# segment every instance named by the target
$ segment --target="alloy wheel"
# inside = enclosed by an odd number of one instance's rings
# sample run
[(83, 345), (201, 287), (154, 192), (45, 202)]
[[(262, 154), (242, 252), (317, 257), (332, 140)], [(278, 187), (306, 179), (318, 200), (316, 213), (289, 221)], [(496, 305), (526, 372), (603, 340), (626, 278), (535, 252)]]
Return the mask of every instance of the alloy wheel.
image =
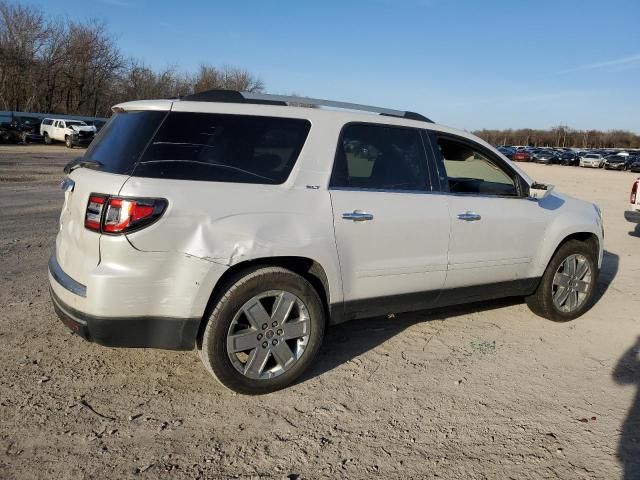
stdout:
[(554, 305), (559, 311), (567, 313), (573, 312), (582, 306), (587, 299), (590, 290), (592, 279), (592, 268), (590, 262), (584, 255), (578, 254), (573, 254), (566, 258), (559, 266), (554, 276), (552, 284), (552, 297)]
[(246, 377), (253, 379), (267, 379), (276, 377), (288, 371), (303, 355), (309, 339), (311, 323), (307, 307), (295, 294), (281, 290), (270, 290), (254, 296), (241, 307), (232, 320), (227, 335), (226, 344), (228, 357), (235, 369)]

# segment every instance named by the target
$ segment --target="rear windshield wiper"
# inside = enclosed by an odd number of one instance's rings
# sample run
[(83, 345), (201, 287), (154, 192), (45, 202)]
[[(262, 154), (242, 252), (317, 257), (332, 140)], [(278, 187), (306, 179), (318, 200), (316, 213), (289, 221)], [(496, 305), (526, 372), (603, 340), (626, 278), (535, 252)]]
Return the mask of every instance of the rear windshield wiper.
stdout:
[(69, 174), (74, 170), (78, 168), (84, 168), (97, 169), (103, 166), (101, 162), (94, 160), (87, 160), (82, 157), (78, 157), (65, 165), (64, 169), (64, 173)]

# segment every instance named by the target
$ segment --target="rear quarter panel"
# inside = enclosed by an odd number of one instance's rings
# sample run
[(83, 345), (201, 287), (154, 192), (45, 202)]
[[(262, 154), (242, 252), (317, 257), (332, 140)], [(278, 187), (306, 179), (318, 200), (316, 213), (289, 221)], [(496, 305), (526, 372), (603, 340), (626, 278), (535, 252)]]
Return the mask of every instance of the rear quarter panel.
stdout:
[[(220, 265), (229, 267), (245, 261), (282, 256), (298, 256), (310, 258), (324, 267), (329, 283), (331, 302), (342, 301), (342, 289), (333, 226), (333, 218), (329, 194), (326, 190), (312, 188), (142, 178), (131, 177), (122, 188), (121, 196), (159, 197), (168, 199), (168, 209), (158, 222), (143, 230), (129, 234), (128, 239), (136, 249), (152, 252), (173, 252), (206, 260), (218, 271)], [(219, 276), (207, 276), (201, 288), (211, 293)]]

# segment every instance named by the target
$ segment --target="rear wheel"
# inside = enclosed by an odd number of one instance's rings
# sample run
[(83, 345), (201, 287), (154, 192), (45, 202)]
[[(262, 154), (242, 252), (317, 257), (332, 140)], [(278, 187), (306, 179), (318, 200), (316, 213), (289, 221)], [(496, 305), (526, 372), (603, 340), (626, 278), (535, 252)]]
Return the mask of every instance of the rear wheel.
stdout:
[(237, 392), (247, 394), (263, 394), (284, 388), (297, 379), (313, 361), (319, 350), (324, 333), (325, 318), (323, 305), (313, 286), (300, 275), (280, 267), (266, 267), (253, 270), (231, 281), (228, 288), (217, 302), (210, 315), (203, 334), (200, 353), (203, 363), (219, 382)]
[(52, 144), (52, 141), (47, 132), (45, 132), (43, 136), (45, 144), (50, 145)]
[(597, 254), (590, 244), (576, 240), (569, 240), (559, 248), (552, 258), (535, 292), (525, 300), (533, 312), (543, 317), (559, 322), (572, 320), (580, 316), (590, 307), (598, 277)]

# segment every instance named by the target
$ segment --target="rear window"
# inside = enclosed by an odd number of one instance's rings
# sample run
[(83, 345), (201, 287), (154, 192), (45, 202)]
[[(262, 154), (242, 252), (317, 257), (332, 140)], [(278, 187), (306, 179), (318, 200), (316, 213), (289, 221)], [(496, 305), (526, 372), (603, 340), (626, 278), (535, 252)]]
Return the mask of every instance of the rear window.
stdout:
[(311, 125), (307, 120), (270, 117), (198, 113), (172, 112), (167, 117), (137, 165), (132, 175), (145, 177), (245, 183), (280, 184), (286, 181), (304, 144)]
[(96, 161), (102, 164), (96, 169), (110, 173), (123, 174), (130, 174), (133, 170), (137, 161), (167, 113), (155, 111), (118, 113), (112, 117), (91, 144), (85, 154), (85, 159)]

